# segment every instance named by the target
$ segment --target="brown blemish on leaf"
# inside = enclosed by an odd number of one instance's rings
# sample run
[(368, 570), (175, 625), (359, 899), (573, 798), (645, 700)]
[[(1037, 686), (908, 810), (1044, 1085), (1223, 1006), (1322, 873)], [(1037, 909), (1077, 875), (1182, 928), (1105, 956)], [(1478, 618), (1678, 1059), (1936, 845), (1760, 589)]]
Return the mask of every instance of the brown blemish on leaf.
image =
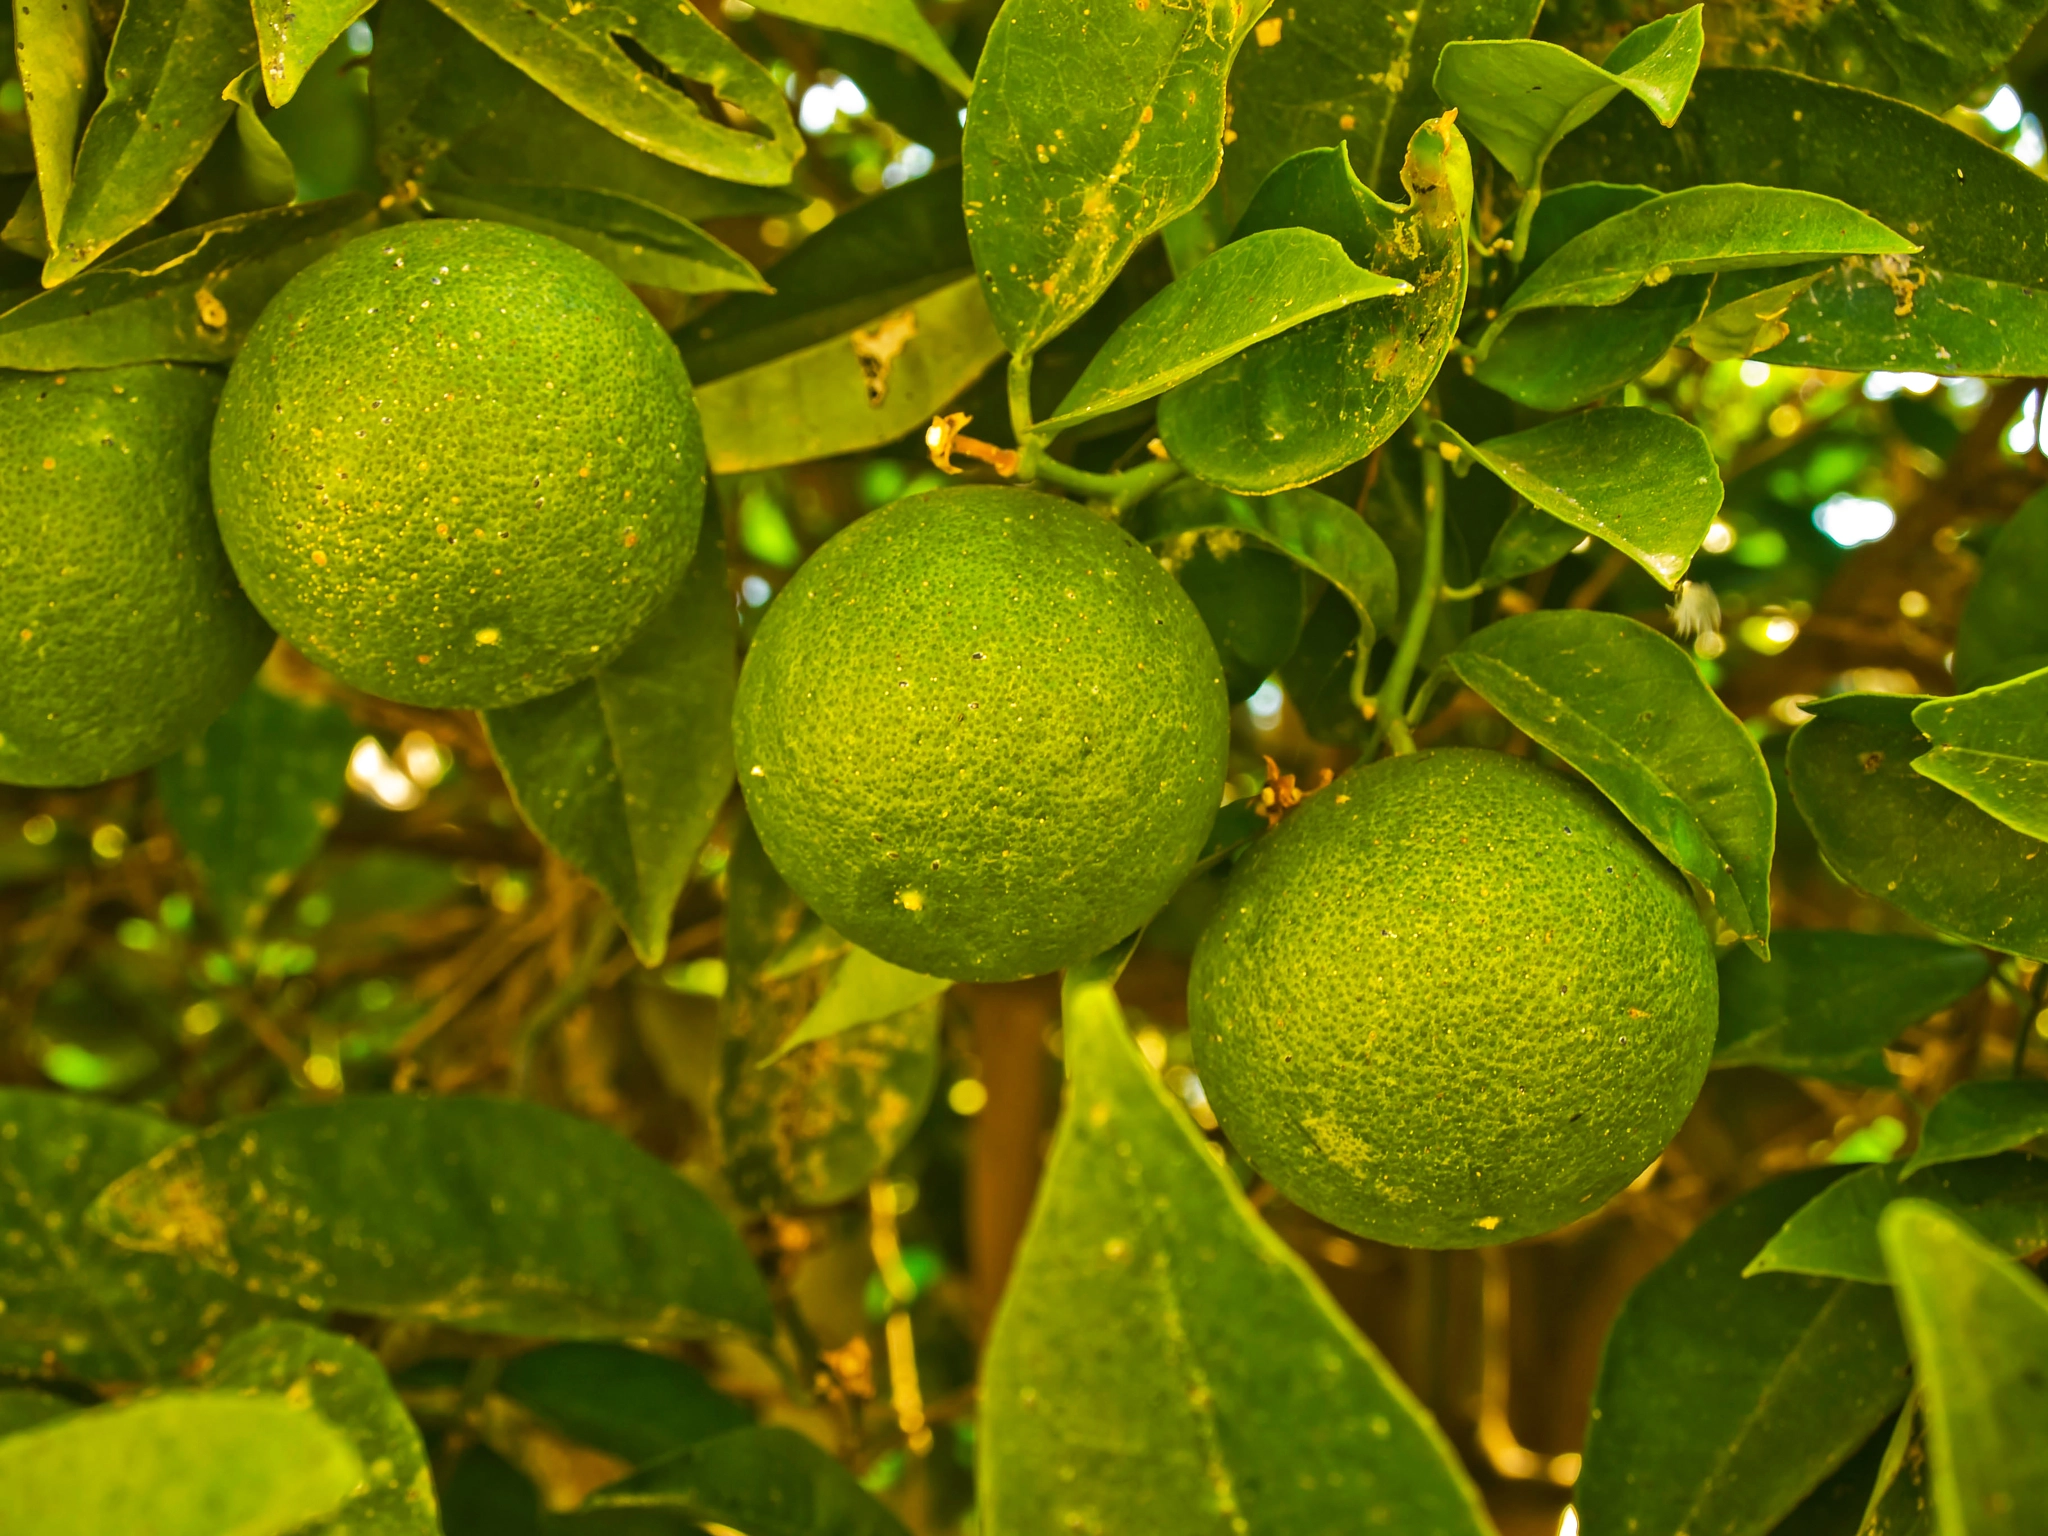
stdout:
[(871, 407), (879, 407), (886, 401), (893, 366), (907, 345), (918, 333), (916, 310), (907, 308), (883, 319), (873, 326), (852, 332), (851, 344), (862, 371), (868, 401)]

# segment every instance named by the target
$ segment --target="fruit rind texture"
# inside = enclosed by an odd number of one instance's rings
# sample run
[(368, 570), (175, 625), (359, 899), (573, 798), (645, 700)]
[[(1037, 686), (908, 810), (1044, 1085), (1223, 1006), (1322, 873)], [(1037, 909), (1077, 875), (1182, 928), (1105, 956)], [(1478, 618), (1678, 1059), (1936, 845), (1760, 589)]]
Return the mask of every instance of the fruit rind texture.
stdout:
[(246, 687), (275, 639), (237, 584), (216, 529), (207, 489), (207, 438), (221, 387), (220, 375), (201, 368), (162, 364), (56, 374), (0, 373), (0, 782), (43, 787), (91, 785), (134, 772), (170, 755), (202, 732)]
[(500, 707), (558, 691), (612, 660), (676, 589), (699, 537), (705, 455), (687, 374), (673, 344), (628, 288), (594, 259), (544, 235), (485, 222), (432, 220), (363, 236), (296, 274), (260, 316), (231, 372), (215, 433), (211, 470), (225, 544), (254, 603), (287, 639), (345, 682), (386, 698), (431, 707)]
[(1443, 1248), (1480, 1246), (1545, 1232), (1589, 1214), (1652, 1163), (1680, 1127), (1704, 1080), (1717, 1026), (1714, 949), (1683, 882), (1594, 792), (1551, 771), (1499, 753), (1445, 748), (1356, 768), (1310, 799), (1244, 857), (1197, 949), (1190, 980), (1190, 1029), (1199, 1078), (1223, 1128), (1246, 1159), (1295, 1203), (1347, 1230), (1393, 1244)]
[(768, 609), (743, 669), (735, 709), (738, 775), (757, 832), (776, 869), (827, 923), (888, 961), (927, 974), (987, 982), (1041, 974), (1089, 957), (1134, 931), (1169, 898), (1199, 855), (1222, 795), (1229, 714), (1220, 665), (1199, 614), (1150, 553), (1111, 522), (1073, 504), (1019, 489), (965, 487), (905, 499), (860, 519), (814, 553)]

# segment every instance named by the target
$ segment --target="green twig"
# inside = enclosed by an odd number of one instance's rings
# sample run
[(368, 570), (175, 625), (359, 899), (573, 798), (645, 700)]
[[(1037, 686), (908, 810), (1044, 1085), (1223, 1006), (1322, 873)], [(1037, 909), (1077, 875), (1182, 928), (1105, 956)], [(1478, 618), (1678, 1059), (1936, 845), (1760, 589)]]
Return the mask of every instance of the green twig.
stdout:
[(1420, 451), (1425, 536), (1422, 569), (1395, 657), (1376, 697), (1374, 713), (1381, 734), (1396, 755), (1408, 755), (1417, 751), (1407, 717), (1408, 690), (1425, 642), (1441, 586), (1444, 541), (1445, 499), (1442, 456), (1425, 440)]
[(1527, 190), (1517, 214), (1510, 257), (1512, 265), (1518, 269), (1525, 258), (1533, 216), (1541, 199), (1541, 182)]
[(587, 997), (597, 971), (617, 941), (618, 929), (607, 913), (599, 911), (584, 949), (571, 971), (554, 993), (523, 1021), (514, 1042), (511, 1091), (516, 1098), (526, 1096), (534, 1057), (541, 1036), (555, 1023), (579, 1006)]
[(1007, 372), (1008, 401), (1012, 427), (1019, 449), (1026, 450), (1032, 438), (1033, 420), (1031, 401), (1031, 386), (1033, 355), (1027, 352), (1013, 355), (1009, 361)]
[(2033, 978), (2021, 1004), (2015, 1038), (2011, 1074), (2015, 1078), (2022, 1077), (2028, 1045), (2036, 1023), (2048, 998), (2048, 962), (2037, 963)]
[(1020, 479), (1037, 479), (1106, 503), (1121, 512), (1183, 474), (1181, 467), (1171, 459), (1157, 459), (1130, 470), (1103, 474), (1079, 470), (1054, 459), (1036, 444), (1023, 455), (1019, 468)]

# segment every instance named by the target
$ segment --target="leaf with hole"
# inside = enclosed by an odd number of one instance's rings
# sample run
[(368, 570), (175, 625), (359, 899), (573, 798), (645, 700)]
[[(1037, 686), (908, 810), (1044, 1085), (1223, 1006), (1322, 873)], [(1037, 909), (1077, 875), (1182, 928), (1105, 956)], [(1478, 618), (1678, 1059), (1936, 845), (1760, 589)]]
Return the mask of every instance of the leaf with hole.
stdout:
[(1123, 947), (1066, 982), (1063, 1040), (1071, 1087), (1029, 1225), (990, 1335), (981, 1390), (979, 1496), (984, 1522), (1010, 1536), (1054, 1536), (1077, 1529), (1192, 1532), (1239, 1520), (1252, 1531), (1343, 1531), (1381, 1519), (1438, 1536), (1477, 1536), (1490, 1529), (1474, 1488), (1432, 1420), (1287, 1245), (1267, 1227), (1132, 1041), (1110, 982), (1129, 948)]
[(1590, 779), (1631, 823), (1709, 899), (1718, 919), (1762, 953), (1769, 953), (1769, 875), (1776, 811), (1766, 766), (1753, 738), (1704, 683), (1690, 657), (1670, 640), (1624, 616), (1586, 610), (1544, 610), (1500, 621), (1475, 633), (1443, 663), (1524, 732)]
[(729, 1327), (764, 1336), (773, 1327), (767, 1293), (740, 1238), (707, 1197), (648, 1154), (608, 1129), (535, 1104), (484, 1099), (365, 1096), (329, 1103), (295, 1105), (226, 1121), (172, 1145), (104, 1190), (89, 1212), (93, 1228), (131, 1250), (188, 1259), (233, 1277), (252, 1294), (314, 1307), (530, 1337), (689, 1337)]
[(1908, 1177), (1924, 1168), (1987, 1156), (2017, 1148), (2048, 1136), (2048, 1082), (2035, 1079), (1983, 1079), (1959, 1084), (1941, 1097), (1927, 1114), (1918, 1147), (1904, 1170)]
[(1261, 231), (1226, 246), (1156, 294), (1120, 325), (1040, 429), (1051, 434), (1163, 393), (1266, 338), (1361, 301), (1412, 291), (1410, 284), (1356, 267), (1336, 239), (1309, 229), (1281, 228)]
[(489, 740), (521, 814), (547, 845), (597, 884), (644, 965), (659, 964), (667, 947), (672, 912), (734, 783), (730, 714), (737, 673), (735, 613), (727, 582), (721, 518), (708, 508), (695, 555), (675, 595), (620, 656), (593, 676), (537, 701), (482, 713)]
[(1913, 711), (1912, 724), (1932, 743), (1929, 751), (1911, 761), (1915, 771), (1958, 794), (2009, 827), (2036, 839), (2048, 839), (2048, 667), (1958, 697), (1928, 700)]

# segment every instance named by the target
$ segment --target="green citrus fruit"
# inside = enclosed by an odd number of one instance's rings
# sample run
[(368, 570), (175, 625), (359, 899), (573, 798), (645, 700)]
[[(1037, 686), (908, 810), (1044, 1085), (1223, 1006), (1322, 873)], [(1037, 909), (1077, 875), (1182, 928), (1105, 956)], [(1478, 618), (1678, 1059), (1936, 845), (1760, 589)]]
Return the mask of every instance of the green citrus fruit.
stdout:
[(689, 380), (670, 339), (625, 286), (595, 260), (547, 236), (484, 222), (430, 221), (362, 237), (305, 269), (286, 284), (258, 320), (231, 371), (213, 438), (212, 477), (224, 541), (252, 601), (287, 639), (345, 681), (391, 699), (431, 706), (497, 707), (555, 692), (614, 658), (678, 584), (697, 540), (705, 461)]
[(220, 391), (219, 376), (196, 368), (152, 365), (54, 375), (0, 373), (0, 782), (40, 786), (93, 784), (148, 766), (200, 733), (243, 691), (274, 638), (239, 589), (218, 535), (207, 495), (206, 438)]
[(958, 488), (902, 500), (850, 525), (807, 560), (767, 612), (740, 676), (735, 715), (740, 782), (759, 838), (779, 872), (828, 924), (890, 962), (928, 974), (970, 980), (1014, 979), (1062, 967), (1098, 952), (1133, 931), (1167, 900), (1199, 855), (1221, 798), (1229, 724), (1220, 664), (1199, 615), (1151, 554), (1112, 523), (1070, 503), (1012, 488)]
[(1684, 884), (1593, 792), (1543, 768), (1501, 754), (1455, 748), (1396, 758), (1353, 770), (1313, 797), (1244, 857), (1198, 947), (1190, 980), (1190, 1023), (1197, 1071), (1220, 1123), (1249, 1162), (1299, 1205), (1345, 1229), (1385, 1242), (1422, 1247), (1465, 1247), (1526, 1237), (1582, 1217), (1637, 1177), (1677, 1131), (1700, 1089), (1717, 1029), (1714, 949)]

